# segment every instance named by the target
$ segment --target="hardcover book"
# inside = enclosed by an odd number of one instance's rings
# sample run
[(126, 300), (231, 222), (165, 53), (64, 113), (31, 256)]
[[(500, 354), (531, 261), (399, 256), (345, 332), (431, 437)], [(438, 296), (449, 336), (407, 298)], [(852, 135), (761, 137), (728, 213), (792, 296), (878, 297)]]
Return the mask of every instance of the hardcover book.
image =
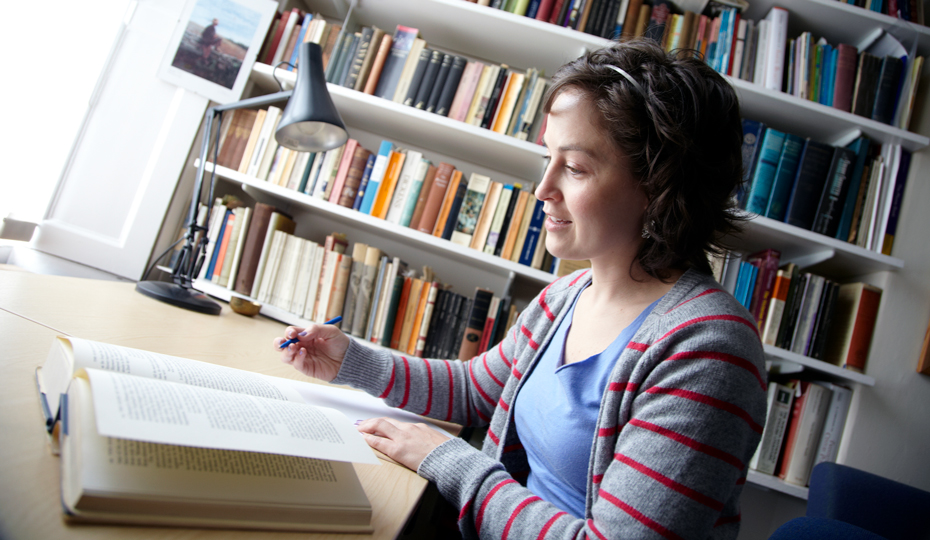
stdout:
[[(301, 393), (315, 391), (300, 383), (187, 359), (72, 338), (57, 338), (36, 379), (49, 411), (61, 411), (61, 499), (68, 521), (316, 531), (371, 532), (371, 506), (350, 462), (378, 463), (343, 412), (311, 405)], [(276, 418), (288, 418), (310, 431), (338, 433), (338, 437), (312, 440), (294, 435), (294, 430), (262, 411), (277, 410)], [(233, 431), (219, 425), (242, 423), (243, 413), (257, 422), (253, 428)], [(141, 457), (161, 465), (157, 467), (126, 467)], [(201, 403), (194, 412), (184, 401)], [(110, 371), (112, 365), (120, 365), (120, 371)], [(164, 365), (176, 367), (165, 372)]]
[(806, 142), (805, 140), (791, 133), (786, 133), (782, 151), (773, 181), (771, 195), (762, 215), (780, 221), (784, 219), (788, 201), (793, 190), (799, 164)]
[[(476, 173), (472, 173), (467, 184), (465, 192), (451, 237), (452, 242), (466, 247), (470, 245), (484, 201), (490, 185), (490, 177)], [(453, 208), (450, 212), (450, 217), (454, 208), (453, 202)]]
[(457, 358), (461, 360), (468, 360), (478, 354), (478, 349), (491, 301), (494, 295), (492, 291), (481, 288), (476, 288), (467, 318), (467, 323), (462, 334), (461, 346), (459, 347)]
[(791, 415), (794, 392), (793, 386), (788, 386), (774, 382), (768, 383), (766, 424), (763, 429), (761, 440), (749, 464), (750, 468), (765, 474), (774, 474), (787, 425)]
[(810, 230), (813, 224), (817, 208), (833, 156), (834, 148), (827, 144), (812, 140), (808, 140), (801, 157), (793, 189), (786, 210), (785, 222), (804, 229)]
[(823, 191), (821, 195), (811, 230), (818, 233), (833, 237), (837, 232), (847, 192), (849, 191), (856, 158), (854, 151), (848, 148), (835, 147), (833, 157), (827, 176)]
[(378, 97), (393, 100), (395, 91), (409, 53), (419, 33), (418, 29), (397, 25), (395, 31), (389, 53), (384, 61), (374, 93)]
[(863, 283), (848, 283), (840, 286), (837, 301), (836, 315), (825, 353), (825, 361), (859, 373), (864, 372), (883, 290), (877, 287)]

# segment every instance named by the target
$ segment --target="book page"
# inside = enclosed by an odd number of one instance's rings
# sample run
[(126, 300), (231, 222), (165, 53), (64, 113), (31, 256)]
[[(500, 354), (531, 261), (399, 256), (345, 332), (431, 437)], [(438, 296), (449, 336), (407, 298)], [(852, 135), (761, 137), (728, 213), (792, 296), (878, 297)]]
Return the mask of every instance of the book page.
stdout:
[(210, 448), (263, 452), (330, 460), (363, 463), (379, 463), (377, 458), (345, 415), (333, 409), (206, 388), (88, 368), (85, 372), (91, 383), (97, 426), (99, 435), (142, 441)]
[(385, 417), (408, 423), (424, 423), (433, 429), (451, 438), (455, 436), (440, 427), (430, 422), (430, 420), (408, 411), (391, 407), (385, 404), (383, 400), (363, 392), (331, 386), (288, 380), (293, 387), (302, 397), (306, 403), (321, 407), (333, 408), (341, 412), (352, 422), (356, 425), (365, 419)]
[(68, 338), (73, 350), (75, 371), (81, 368), (92, 368), (175, 382), (184, 384), (273, 399), (303, 402), (302, 398), (287, 384), (283, 384), (281, 379), (209, 363), (104, 343), (74, 338)]

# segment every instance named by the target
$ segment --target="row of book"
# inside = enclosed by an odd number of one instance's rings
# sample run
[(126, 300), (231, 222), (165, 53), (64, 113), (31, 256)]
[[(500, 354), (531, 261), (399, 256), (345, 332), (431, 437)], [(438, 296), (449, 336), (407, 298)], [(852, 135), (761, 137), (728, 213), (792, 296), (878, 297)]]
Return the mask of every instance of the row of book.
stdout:
[(925, 25), (924, 1), (920, 0), (837, 0), (845, 3), (908, 21), (916, 24)]
[(814, 273), (804, 272), (794, 263), (781, 264), (779, 250), (767, 249), (762, 251), (748, 254), (732, 252), (714, 261), (716, 276), (725, 289), (729, 290), (750, 312), (760, 331), (763, 343), (860, 373), (864, 372), (883, 290), (871, 285), (860, 282), (842, 284)]
[(835, 146), (775, 129), (755, 120), (743, 119), (743, 134), (744, 188), (738, 196), (740, 206), (748, 211), (888, 255), (892, 249), (911, 161), (911, 153), (896, 144), (878, 144), (862, 135), (845, 146)]
[(845, 426), (851, 400), (852, 390), (842, 385), (826, 381), (794, 379), (776, 375), (768, 385), (766, 422), (763, 428), (761, 441), (749, 464), (750, 468), (761, 473), (776, 476), (790, 484), (804, 487), (808, 485), (813, 466), (821, 462), (835, 462)]
[[(216, 200), (212, 208), (205, 262), (198, 277), (305, 319), (320, 322), (342, 315), (341, 327), (346, 333), (411, 355), (467, 359), (487, 349), (512, 322), (518, 313), (508, 297), (500, 297), (485, 289), (477, 289), (472, 297), (455, 293), (438, 281), (430, 268), (425, 266), (420, 274), (397, 257), (390, 257), (378, 248), (357, 241), (348, 252), (349, 243), (344, 234), (332, 233), (320, 244), (294, 234), (295, 221), (268, 204), (257, 203), (254, 209), (240, 205), (233, 200)], [(207, 213), (204, 206), (199, 219), (204, 220)], [(475, 339), (463, 338), (474, 333)]]
[(399, 147), (390, 141), (382, 141), (377, 153), (368, 150), (355, 139), (349, 139), (345, 145), (329, 151), (315, 153), (297, 152), (277, 145), (273, 136), (276, 122), (280, 120), (281, 110), (273, 106), (265, 110), (235, 110), (225, 129), (221, 128), (221, 144), (217, 157), (218, 165), (412, 229), (534, 268), (552, 272), (555, 259), (545, 250), (542, 203), (532, 195), (532, 185), (511, 185), (496, 181), (483, 174), (472, 173), (466, 178), (463, 171), (446, 162), (434, 164), (418, 151)]
[(904, 46), (888, 32), (872, 35), (872, 42), (860, 44), (860, 49), (844, 43), (831, 44), (807, 31), (794, 38), (788, 36), (789, 11), (777, 6), (772, 8), (764, 19), (756, 21), (742, 17), (736, 7), (719, 6), (715, 10), (712, 2), (702, 15), (689, 12), (671, 14), (659, 39), (668, 51), (678, 48), (695, 49), (718, 72), (765, 87), (904, 129), (908, 127), (924, 58), (918, 55), (910, 59)]
[(327, 82), (363, 92), (524, 140), (533, 140), (541, 122), (540, 102), (546, 88), (546, 81), (535, 67), (520, 73), (504, 64), (486, 63), (428, 47), (416, 28), (398, 25), (392, 35), (375, 26), (364, 26), (353, 32), (327, 21), (322, 17), (295, 8), (280, 15), (270, 31), (259, 57), (274, 66), (285, 60), (290, 63), (284, 69), (293, 69), (296, 62), (296, 44), (307, 41), (322, 45), (325, 74)]
[[(742, 11), (749, 5), (737, 0), (704, 2), (700, 13), (687, 9), (689, 3), (667, 0), (477, 0), (486, 5), (611, 39), (643, 36), (658, 41), (666, 50), (694, 49), (718, 72), (904, 129), (908, 128), (923, 61), (921, 56), (908, 57), (906, 49), (888, 32), (872, 35), (870, 43), (859, 44), (859, 49), (847, 44), (832, 44), (805, 31), (796, 37), (788, 37), (788, 10), (774, 6), (764, 18), (757, 21), (742, 17)], [(922, 2), (903, 0), (847, 0), (854, 4), (912, 21), (916, 20), (918, 6), (922, 22)]]

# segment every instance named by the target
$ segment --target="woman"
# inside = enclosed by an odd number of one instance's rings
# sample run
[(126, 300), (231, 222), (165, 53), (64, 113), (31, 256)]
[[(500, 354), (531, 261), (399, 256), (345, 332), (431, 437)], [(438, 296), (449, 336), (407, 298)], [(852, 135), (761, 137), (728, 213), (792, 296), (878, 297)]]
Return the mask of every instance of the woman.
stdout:
[(302, 336), (283, 353), (283, 360), (309, 376), (362, 388), (396, 406), (435, 418), (466, 424), (490, 424), (482, 452), (460, 440), (448, 440), (427, 427), (376, 418), (358, 427), (370, 445), (436, 483), (440, 493), (459, 510), (459, 530), (467, 538), (735, 538), (739, 527), (739, 498), (764, 419), (766, 378), (759, 335), (749, 314), (711, 278), (707, 257), (721, 236), (734, 229), (730, 198), (741, 178), (741, 131), (737, 99), (727, 81), (694, 57), (668, 56), (652, 42), (636, 41), (605, 48), (565, 65), (554, 76), (546, 98), (548, 166), (534, 194), (545, 203), (546, 248), (558, 258), (591, 260), (591, 268), (554, 281), (531, 302), (500, 344), (468, 362), (417, 359), (368, 350), (332, 327), (288, 328), (284, 337)]

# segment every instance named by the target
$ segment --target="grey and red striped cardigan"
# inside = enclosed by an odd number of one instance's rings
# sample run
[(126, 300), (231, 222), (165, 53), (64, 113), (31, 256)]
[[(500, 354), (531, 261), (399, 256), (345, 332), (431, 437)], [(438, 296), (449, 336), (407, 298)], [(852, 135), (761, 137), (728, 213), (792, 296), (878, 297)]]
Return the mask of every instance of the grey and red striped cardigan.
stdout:
[(652, 311), (615, 364), (602, 402), (589, 465), (585, 519), (574, 518), (523, 487), (529, 466), (513, 420), (512, 404), (521, 384), (530, 373), (572, 300), (592, 277), (586, 269), (554, 281), (531, 302), (500, 344), (467, 362), (413, 358), (352, 343), (335, 383), (356, 386), (384, 399), (388, 404), (430, 417), (468, 425), (490, 425), (481, 452), (460, 439), (452, 439), (433, 450), (421, 464), (417, 473), (433, 482), (448, 501), (460, 509), (459, 526), (465, 538), (606, 538), (735, 539), (740, 525), (739, 499), (747, 473), (747, 464), (760, 438), (766, 409), (766, 378), (761, 341), (749, 313), (711, 277), (689, 269)]

